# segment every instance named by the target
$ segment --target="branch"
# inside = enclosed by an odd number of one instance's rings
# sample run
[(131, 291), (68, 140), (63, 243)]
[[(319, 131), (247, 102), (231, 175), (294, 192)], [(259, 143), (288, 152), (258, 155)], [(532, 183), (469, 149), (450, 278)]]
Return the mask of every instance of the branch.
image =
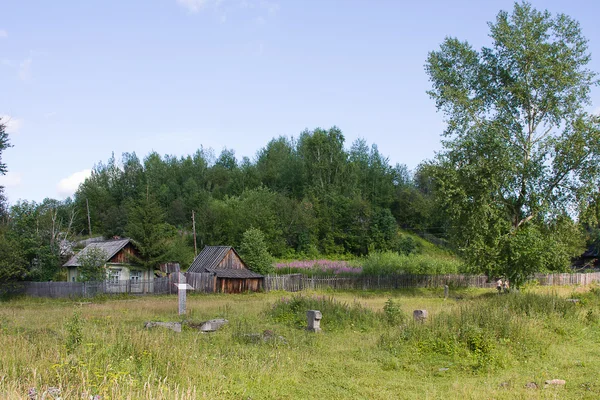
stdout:
[(515, 230), (519, 228), (519, 227), (525, 223), (529, 222), (530, 220), (534, 218), (534, 215), (531, 215), (523, 219), (518, 222), (515, 228)]

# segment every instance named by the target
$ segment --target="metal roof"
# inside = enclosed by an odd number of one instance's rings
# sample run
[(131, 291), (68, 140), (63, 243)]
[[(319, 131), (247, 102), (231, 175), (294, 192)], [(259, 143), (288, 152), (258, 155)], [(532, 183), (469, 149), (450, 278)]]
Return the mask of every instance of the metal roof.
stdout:
[(105, 262), (107, 262), (116, 254), (128, 244), (131, 240), (127, 238), (125, 239), (121, 239), (104, 241), (100, 242), (94, 242), (90, 243), (83, 249), (63, 265), (65, 267), (77, 267), (82, 265), (79, 262), (79, 257), (80, 257), (86, 254), (92, 249), (99, 249), (103, 251), (106, 255)]
[(229, 251), (232, 250), (241, 259), (233, 247), (229, 246), (206, 246), (195, 259), (187, 271), (187, 272), (200, 273), (210, 272), (221, 278), (238, 278), (242, 279), (249, 278), (262, 278), (263, 276), (246, 268), (240, 269), (222, 268), (218, 268), (219, 263), (223, 260)]

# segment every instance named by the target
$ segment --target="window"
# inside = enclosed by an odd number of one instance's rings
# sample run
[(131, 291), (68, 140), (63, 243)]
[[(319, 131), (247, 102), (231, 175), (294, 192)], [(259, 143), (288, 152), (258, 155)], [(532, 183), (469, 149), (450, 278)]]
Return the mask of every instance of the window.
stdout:
[(131, 271), (130, 276), (130, 280), (132, 284), (136, 284), (140, 282), (142, 278), (142, 271)]
[(120, 269), (110, 269), (108, 272), (108, 281), (111, 283), (119, 283), (121, 271)]

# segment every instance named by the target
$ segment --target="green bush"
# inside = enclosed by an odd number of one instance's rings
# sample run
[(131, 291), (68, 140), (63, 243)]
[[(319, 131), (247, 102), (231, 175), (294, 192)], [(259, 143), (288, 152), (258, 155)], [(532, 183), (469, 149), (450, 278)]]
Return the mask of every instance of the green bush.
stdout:
[(260, 274), (266, 275), (274, 272), (273, 258), (268, 251), (263, 232), (259, 229), (252, 228), (244, 232), (240, 248), (240, 254), (248, 266), (249, 269)]
[(415, 239), (410, 236), (404, 235), (400, 235), (396, 241), (395, 246), (394, 246), (398, 253), (406, 255), (414, 254), (419, 252), (419, 246)]
[(83, 322), (81, 318), (81, 313), (79, 310), (75, 310), (72, 316), (66, 324), (67, 334), (66, 343), (65, 343), (67, 351), (69, 354), (73, 353), (82, 342), (83, 338)]
[(389, 298), (386, 302), (383, 308), (384, 313), (386, 317), (388, 324), (393, 325), (399, 325), (405, 323), (409, 317), (406, 314), (393, 299)]

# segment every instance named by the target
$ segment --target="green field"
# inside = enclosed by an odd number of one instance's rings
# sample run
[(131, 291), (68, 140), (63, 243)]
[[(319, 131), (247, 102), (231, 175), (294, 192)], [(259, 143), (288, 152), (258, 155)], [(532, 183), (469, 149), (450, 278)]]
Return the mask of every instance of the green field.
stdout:
[[(144, 321), (178, 321), (176, 296), (97, 299), (85, 304), (70, 300), (18, 299), (0, 303), (0, 398), (28, 399), (28, 391), (35, 387), (39, 400), (49, 387), (59, 387), (62, 399), (81, 399), (100, 394), (102, 399), (306, 399), (427, 399), (600, 398), (600, 291), (581, 288), (534, 288), (520, 293), (500, 296), (485, 290), (452, 291), (446, 301), (441, 290), (336, 293), (332, 292), (303, 293), (301, 298), (283, 292), (237, 295), (193, 295), (188, 297), (188, 319), (196, 322), (223, 316), (231, 322), (216, 333), (203, 334), (187, 326), (180, 334), (162, 328), (144, 329)], [(321, 306), (323, 313), (323, 334), (311, 334), (299, 327), (307, 306)], [(408, 317), (414, 309), (428, 309), (431, 318), (424, 324), (415, 323)], [(544, 388), (545, 379), (566, 379), (566, 386)], [(524, 388), (530, 381), (539, 385), (537, 389)], [(564, 301), (577, 296), (579, 303)]]

